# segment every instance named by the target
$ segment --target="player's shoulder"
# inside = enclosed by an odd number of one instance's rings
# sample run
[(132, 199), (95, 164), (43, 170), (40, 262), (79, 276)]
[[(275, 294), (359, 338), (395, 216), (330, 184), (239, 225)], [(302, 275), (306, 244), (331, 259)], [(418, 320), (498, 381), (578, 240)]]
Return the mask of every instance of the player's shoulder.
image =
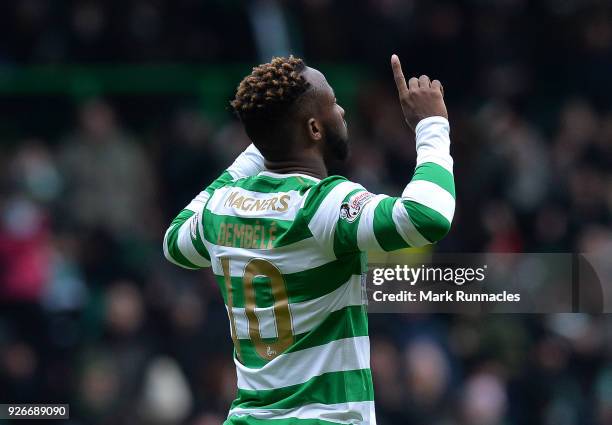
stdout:
[(352, 181), (343, 176), (337, 175), (333, 175), (321, 180), (315, 185), (309, 189), (303, 205), (304, 214), (307, 216), (313, 216), (322, 205), (326, 204), (332, 207), (339, 206), (345, 199), (349, 195), (356, 192), (365, 191), (364, 187), (358, 183)]
[(301, 174), (280, 174), (267, 171), (263, 171), (253, 176), (237, 178), (225, 182), (224, 187), (238, 187), (250, 190), (262, 192), (281, 191), (305, 191), (316, 185), (320, 179)]
[(350, 192), (356, 190), (364, 189), (361, 184), (354, 182), (343, 176), (337, 175), (332, 175), (321, 180), (309, 190), (308, 197), (312, 200), (322, 197), (325, 197), (333, 193), (342, 192)]
[(234, 176), (227, 171), (225, 171), (223, 177), (216, 180), (213, 185), (209, 186), (211, 196), (216, 192), (225, 192), (233, 188), (250, 189), (255, 188), (259, 185), (258, 180), (259, 182), (258, 175), (252, 176), (244, 176), (238, 177)]

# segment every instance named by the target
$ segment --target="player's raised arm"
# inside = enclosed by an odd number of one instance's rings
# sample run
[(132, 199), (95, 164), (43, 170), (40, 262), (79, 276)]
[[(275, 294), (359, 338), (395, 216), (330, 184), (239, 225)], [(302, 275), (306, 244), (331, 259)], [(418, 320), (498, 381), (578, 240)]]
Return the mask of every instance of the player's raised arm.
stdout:
[(319, 241), (332, 249), (336, 256), (357, 251), (381, 250), (389, 251), (412, 246), (421, 246), (437, 242), (449, 232), (455, 209), (455, 190), (453, 174), (453, 160), (450, 154), (450, 129), (440, 81), (432, 81), (426, 76), (405, 80), (398, 57), (393, 55), (391, 63), (405, 120), (415, 131), (416, 137), (417, 165), (411, 180), (404, 190), (401, 197), (392, 197), (382, 194), (377, 195), (369, 193), (360, 185), (341, 178), (327, 180), (326, 185), (317, 188), (305, 203), (310, 231)]
[(210, 256), (206, 249), (202, 240), (202, 234), (199, 227), (201, 214), (209, 198), (215, 190), (230, 181), (255, 175), (264, 169), (264, 161), (263, 157), (257, 148), (251, 144), (221, 175), (195, 197), (172, 221), (164, 236), (163, 247), (165, 257), (171, 262), (183, 268), (194, 269), (210, 266)]

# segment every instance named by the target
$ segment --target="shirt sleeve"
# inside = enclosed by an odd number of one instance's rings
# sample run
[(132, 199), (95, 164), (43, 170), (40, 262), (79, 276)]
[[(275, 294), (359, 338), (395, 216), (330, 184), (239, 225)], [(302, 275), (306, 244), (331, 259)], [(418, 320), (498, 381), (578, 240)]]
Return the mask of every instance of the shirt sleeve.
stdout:
[(221, 175), (195, 197), (174, 219), (166, 231), (163, 243), (163, 249), (166, 259), (178, 266), (189, 269), (197, 269), (211, 266), (210, 257), (203, 241), (202, 229), (200, 225), (201, 215), (208, 200), (215, 190), (234, 180), (255, 175), (264, 170), (264, 158), (252, 143)]
[(455, 209), (455, 190), (453, 172), (453, 160), (450, 154), (450, 130), (448, 120), (442, 117), (429, 117), (419, 122), (416, 128), (417, 165), (411, 180), (405, 188), (401, 197), (393, 197), (383, 194), (372, 194), (362, 186), (337, 176), (325, 179), (309, 193), (304, 206), (305, 213), (310, 231), (318, 242), (337, 257), (349, 253), (361, 251), (390, 251), (408, 247), (418, 247), (437, 242), (449, 232)]

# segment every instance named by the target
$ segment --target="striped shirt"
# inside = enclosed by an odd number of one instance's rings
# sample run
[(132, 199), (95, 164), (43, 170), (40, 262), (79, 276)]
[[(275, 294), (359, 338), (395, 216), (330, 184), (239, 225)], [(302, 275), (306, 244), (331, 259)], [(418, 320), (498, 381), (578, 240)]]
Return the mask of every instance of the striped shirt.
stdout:
[(455, 195), (448, 121), (440, 117), (430, 117), (420, 122), (416, 128), (417, 164), (413, 177), (400, 197), (369, 193), (363, 186), (339, 176), (331, 176), (321, 180), (302, 174), (278, 174), (263, 170), (263, 159), (255, 147), (250, 147), (214, 182), (194, 199), (173, 221), (165, 234), (163, 246), (166, 259), (190, 270), (211, 266), (227, 308), (239, 389), (225, 424), (257, 424), (267, 422), (279, 425), (352, 424), (376, 424), (369, 354), (368, 325), (364, 284), (367, 251), (389, 251), (412, 246), (421, 246), (438, 241), (449, 231), (455, 207)]

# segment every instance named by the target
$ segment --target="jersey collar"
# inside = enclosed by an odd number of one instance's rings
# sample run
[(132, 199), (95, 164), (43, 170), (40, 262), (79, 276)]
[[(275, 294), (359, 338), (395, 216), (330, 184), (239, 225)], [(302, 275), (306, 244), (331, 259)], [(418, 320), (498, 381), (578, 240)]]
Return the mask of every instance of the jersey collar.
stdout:
[(258, 174), (263, 175), (265, 175), (278, 178), (284, 178), (292, 176), (297, 176), (305, 178), (316, 182), (320, 182), (320, 179), (319, 179), (315, 177), (304, 174), (298, 173), (277, 173), (269, 171), (262, 171)]

